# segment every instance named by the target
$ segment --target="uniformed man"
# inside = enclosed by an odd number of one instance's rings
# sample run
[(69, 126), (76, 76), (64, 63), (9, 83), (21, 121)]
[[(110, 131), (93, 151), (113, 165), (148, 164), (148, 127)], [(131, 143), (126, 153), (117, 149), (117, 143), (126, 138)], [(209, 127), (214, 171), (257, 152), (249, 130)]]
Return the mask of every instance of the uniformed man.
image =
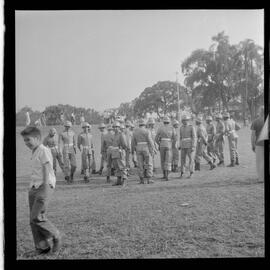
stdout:
[(43, 141), (43, 145), (48, 146), (46, 147), (50, 148), (53, 158), (53, 168), (56, 175), (57, 169), (57, 160), (59, 165), (59, 166), (64, 173), (64, 167), (63, 158), (59, 148), (59, 137), (55, 128), (50, 128), (49, 133), (44, 139)]
[(229, 145), (230, 159), (231, 163), (226, 167), (234, 167), (235, 165), (236, 158), (238, 155), (236, 148), (236, 139), (238, 136), (235, 131), (234, 126), (230, 119), (230, 114), (227, 112), (225, 112), (223, 116), (224, 123), (225, 127), (225, 136), (229, 137), (228, 138)]
[(62, 153), (63, 154), (64, 168), (65, 179), (68, 183), (72, 183), (75, 170), (76, 170), (76, 155), (75, 157), (76, 151), (76, 145), (75, 134), (71, 128), (72, 125), (70, 121), (66, 121), (64, 125), (65, 129), (60, 135), (59, 138), (59, 145), (63, 144)]
[(151, 137), (150, 132), (145, 128), (146, 123), (144, 119), (140, 119), (139, 122), (139, 128), (135, 130), (132, 139), (131, 148), (132, 153), (136, 152), (138, 164), (140, 181), (140, 184), (144, 184), (144, 177), (146, 177), (147, 183), (148, 184), (153, 183), (151, 179), (153, 175), (153, 167), (152, 158), (153, 152), (155, 147), (154, 142)]
[(112, 169), (113, 169), (111, 152), (113, 144), (114, 137), (112, 125), (111, 127), (110, 123), (107, 127), (108, 132), (103, 136), (103, 138), (101, 146), (101, 151), (105, 158), (106, 158), (107, 168), (107, 173), (106, 171), (107, 176), (107, 180), (108, 184), (110, 181), (110, 177), (112, 174)]
[(179, 135), (178, 137), (179, 129), (179, 123), (175, 118), (175, 121), (174, 119), (172, 123), (173, 125), (173, 129), (174, 127), (177, 138), (175, 147), (173, 147), (172, 152), (172, 170), (173, 172), (177, 172), (178, 171), (179, 157), (179, 151), (178, 147), (179, 149), (178, 141)]
[(158, 152), (158, 145), (155, 140), (156, 135), (155, 126), (154, 128), (155, 124), (155, 120), (153, 118), (149, 118), (147, 123), (147, 127), (150, 133), (152, 139), (154, 143), (154, 149), (152, 153), (153, 172), (157, 171), (156, 170), (155, 161), (155, 156)]
[(155, 139), (156, 143), (159, 145), (160, 152), (161, 168), (163, 172), (163, 177), (167, 182), (168, 180), (169, 172), (171, 171), (172, 153), (172, 148), (175, 147), (176, 142), (177, 138), (175, 131), (170, 125), (170, 121), (169, 117), (165, 116), (163, 119), (163, 123), (164, 125), (158, 129)]
[[(99, 174), (102, 175), (103, 168), (105, 167), (106, 161), (106, 152), (101, 151), (101, 158), (100, 167)], [(104, 123), (102, 123), (99, 125), (99, 129), (101, 134), (101, 147), (103, 142), (103, 140), (106, 133), (107, 135), (106, 128), (106, 127)]]
[(198, 116), (195, 121), (196, 123), (197, 128), (196, 132), (197, 138), (197, 143), (195, 157), (195, 170), (200, 170), (200, 164), (202, 156), (206, 161), (207, 161), (210, 166), (210, 168), (211, 170), (215, 168), (217, 166), (213, 163), (213, 159), (207, 154), (206, 146), (207, 148), (208, 142), (208, 138), (206, 130), (202, 123), (203, 121), (202, 117), (200, 116)]
[[(132, 161), (134, 165), (135, 169), (137, 166), (137, 159), (135, 154), (133, 155), (132, 156)], [(132, 138), (135, 126), (131, 121), (130, 129), (131, 135), (131, 140)]]
[(208, 137), (207, 153), (212, 159), (213, 163), (215, 163), (217, 159), (217, 156), (215, 152), (215, 146), (214, 148), (215, 140), (216, 128), (213, 122), (213, 120), (212, 116), (207, 116), (206, 119), (206, 130)]
[(197, 138), (195, 128), (190, 124), (187, 122), (191, 119), (190, 118), (188, 114), (184, 114), (181, 119), (182, 125), (180, 128), (179, 135), (179, 148), (181, 151), (181, 172), (180, 177), (181, 179), (185, 171), (184, 170), (186, 163), (186, 158), (188, 155), (189, 161), (189, 166), (188, 164), (189, 171), (190, 173), (189, 178), (191, 177), (194, 171), (194, 163), (195, 151), (197, 142)]
[(116, 170), (115, 173), (117, 177), (117, 180), (115, 184), (112, 185), (120, 185), (125, 186), (127, 183), (127, 172), (126, 168), (124, 151), (130, 151), (130, 150), (123, 134), (120, 130), (120, 123), (118, 122), (114, 122), (113, 126), (114, 130), (113, 140), (111, 150), (111, 155), (113, 166)]
[(225, 128), (224, 124), (222, 120), (222, 116), (220, 113), (216, 115), (216, 122), (217, 120), (216, 128), (216, 132), (214, 142), (215, 153), (219, 160), (218, 166), (224, 166), (224, 146), (225, 140), (224, 136), (225, 132)]
[(131, 155), (132, 157), (131, 150), (131, 144), (133, 133), (130, 129), (131, 125), (131, 123), (128, 119), (128, 121), (126, 121), (125, 125), (126, 129), (125, 127), (124, 133), (128, 147), (130, 150), (131, 151), (126, 151), (125, 155), (126, 159), (126, 162), (127, 172), (129, 176), (129, 172), (131, 167)]
[(82, 168), (85, 182), (89, 182), (89, 179), (91, 175), (92, 150), (94, 149), (93, 144), (93, 137), (89, 130), (90, 124), (86, 122), (85, 121), (82, 125), (83, 132), (81, 132), (78, 136), (77, 142), (77, 146), (81, 153)]
[(231, 114), (230, 119), (232, 123), (233, 130), (235, 130), (235, 149), (236, 147), (235, 156), (236, 154), (235, 159), (235, 165), (240, 165), (239, 162), (238, 144), (238, 137), (239, 137), (237, 133), (238, 129), (239, 131), (241, 127), (240, 126), (233, 118), (233, 114), (232, 116)]
[[(93, 148), (92, 150), (92, 161), (90, 167), (92, 171), (91, 173), (94, 174), (98, 174), (98, 171), (96, 170), (96, 166), (95, 153)], [(90, 133), (91, 131), (91, 127), (90, 123), (88, 127), (89, 131)]]

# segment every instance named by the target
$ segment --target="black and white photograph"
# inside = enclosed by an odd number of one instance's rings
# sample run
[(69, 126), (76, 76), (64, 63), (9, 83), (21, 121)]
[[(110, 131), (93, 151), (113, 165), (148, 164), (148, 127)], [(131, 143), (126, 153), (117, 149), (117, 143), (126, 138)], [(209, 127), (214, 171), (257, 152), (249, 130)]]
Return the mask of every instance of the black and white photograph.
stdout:
[(269, 147), (269, 118), (265, 96), (265, 9), (172, 9), (102, 10), (15, 10), (15, 48), (16, 160), (16, 179), (8, 179), (16, 182), (16, 260), (77, 260), (140, 259), (265, 258), (265, 179), (269, 178), (269, 164), (265, 164), (265, 147)]

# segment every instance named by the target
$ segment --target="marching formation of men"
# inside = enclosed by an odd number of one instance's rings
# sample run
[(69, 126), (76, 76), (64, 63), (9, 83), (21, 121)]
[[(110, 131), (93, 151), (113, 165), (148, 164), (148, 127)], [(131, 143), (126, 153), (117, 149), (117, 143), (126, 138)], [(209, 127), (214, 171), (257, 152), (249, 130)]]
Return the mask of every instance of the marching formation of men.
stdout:
[[(168, 181), (170, 172), (180, 172), (179, 179), (183, 178), (186, 170), (188, 173), (187, 178), (191, 178), (195, 171), (201, 171), (201, 163), (203, 158), (209, 165), (210, 170), (214, 169), (218, 166), (224, 166), (224, 153), (225, 137), (227, 137), (229, 146), (230, 156), (230, 164), (226, 167), (233, 167), (239, 164), (239, 157), (237, 149), (237, 140), (238, 136), (236, 132), (240, 127), (231, 117), (228, 112), (223, 115), (219, 114), (215, 116), (215, 124), (212, 116), (207, 116), (205, 120), (206, 126), (201, 115), (192, 120), (189, 114), (183, 114), (181, 118), (181, 124), (176, 120), (172, 121), (167, 115), (163, 119), (163, 123), (156, 131), (155, 126), (155, 119), (149, 118), (147, 122), (145, 119), (140, 119), (136, 128), (131, 121), (124, 121), (118, 117), (113, 124), (106, 125), (102, 123), (99, 125), (101, 145), (100, 150), (101, 159), (98, 174), (102, 175), (105, 168), (107, 183), (111, 183), (111, 176), (116, 176), (118, 180), (112, 185), (120, 185), (125, 186), (132, 166), (137, 167), (138, 175), (140, 184), (148, 183), (146, 184), (154, 183), (153, 176), (156, 168), (155, 157), (159, 150), (161, 167), (164, 181)], [(51, 128), (48, 135), (44, 139), (43, 144), (51, 149), (53, 160), (53, 168), (56, 174), (58, 164), (64, 174), (67, 183), (72, 183), (77, 166), (76, 163), (76, 145), (81, 154), (81, 173), (85, 182), (89, 182), (91, 175), (95, 173), (95, 163), (94, 142), (90, 124), (86, 122), (81, 123), (82, 131), (77, 137), (77, 140), (70, 121), (64, 122), (64, 130), (58, 135), (55, 128)], [(188, 156), (188, 163), (186, 160)]]

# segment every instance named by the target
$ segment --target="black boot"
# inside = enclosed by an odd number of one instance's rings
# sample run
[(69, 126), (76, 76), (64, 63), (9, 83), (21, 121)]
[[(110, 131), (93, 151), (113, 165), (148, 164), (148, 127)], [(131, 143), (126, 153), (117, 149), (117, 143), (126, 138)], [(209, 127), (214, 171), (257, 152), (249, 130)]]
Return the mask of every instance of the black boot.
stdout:
[(150, 177), (148, 177), (147, 180), (147, 184), (151, 184), (154, 183), (153, 179), (152, 181)]
[(195, 166), (194, 170), (196, 171), (200, 171), (200, 163), (195, 161)]
[(210, 170), (214, 170), (212, 169), (216, 168), (216, 166), (213, 162), (209, 162), (210, 168)]
[(218, 166), (224, 166), (224, 161), (222, 160), (221, 159), (217, 165)]
[(126, 178), (122, 178), (121, 176), (121, 183), (122, 187), (126, 187), (127, 185), (127, 179)]
[(146, 179), (147, 175), (147, 171), (148, 170), (144, 169), (144, 176)]
[(144, 178), (142, 177), (140, 177), (140, 181), (139, 184), (144, 184)]
[(193, 174), (193, 172), (190, 172), (190, 176), (189, 174), (188, 178), (191, 178)]
[(85, 176), (84, 175), (84, 180), (87, 184), (89, 181), (89, 177)]
[(168, 180), (169, 172), (168, 170), (165, 170), (165, 180), (168, 181), (169, 179)]
[(181, 172), (180, 177), (181, 179), (183, 176), (184, 172)]
[(100, 168), (99, 173), (98, 171), (99, 175), (102, 175), (103, 168), (104, 167)]
[(235, 165), (234, 160), (231, 160), (231, 162), (228, 166), (227, 164), (227, 167), (234, 167)]
[(107, 176), (106, 179), (107, 183), (110, 183), (111, 182), (110, 177), (111, 176)]
[(237, 156), (236, 159), (235, 165), (240, 165), (239, 162), (239, 158)]
[(113, 184), (113, 186), (119, 185), (123, 184), (121, 182), (121, 176), (118, 176), (117, 179), (116, 183)]
[(111, 168), (111, 175), (114, 176), (115, 174), (115, 169), (113, 168)]
[(165, 170), (163, 170), (163, 177), (160, 179), (165, 179), (166, 178), (165, 175)]

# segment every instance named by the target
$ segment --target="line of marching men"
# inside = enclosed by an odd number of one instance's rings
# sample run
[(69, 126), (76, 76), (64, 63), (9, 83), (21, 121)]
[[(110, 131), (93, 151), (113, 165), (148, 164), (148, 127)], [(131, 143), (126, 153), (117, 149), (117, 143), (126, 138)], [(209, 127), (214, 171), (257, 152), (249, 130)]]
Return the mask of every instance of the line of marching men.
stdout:
[[(225, 137), (227, 136), (229, 145), (230, 155), (230, 163), (227, 167), (233, 167), (239, 164), (239, 158), (237, 148), (237, 140), (238, 136), (236, 132), (240, 127), (230, 116), (228, 112), (223, 115), (219, 114), (215, 116), (216, 123), (215, 125), (212, 116), (206, 116), (206, 126), (204, 126), (203, 117), (199, 116), (195, 119), (195, 127), (190, 118), (189, 114), (184, 114), (181, 119), (182, 124), (181, 127), (177, 120), (173, 120), (171, 125), (170, 117), (164, 116), (163, 123), (156, 132), (154, 119), (140, 119), (136, 128), (132, 122), (128, 121), (124, 124), (119, 120), (110, 125), (101, 124), (99, 128), (101, 132), (101, 158), (99, 174), (102, 174), (103, 169), (107, 167), (106, 173), (107, 183), (111, 182), (111, 175), (117, 176), (117, 181), (112, 185), (126, 185), (132, 160), (134, 167), (138, 167), (138, 173), (141, 184), (148, 183), (153, 183), (154, 162), (156, 153), (160, 152), (161, 167), (163, 174), (163, 179), (168, 180), (170, 171), (178, 172), (179, 157), (181, 157), (180, 174), (181, 179), (184, 175), (187, 169), (189, 173), (188, 178), (190, 178), (197, 169), (199, 172), (202, 159), (206, 160), (209, 165), (211, 170), (219, 166), (224, 166), (224, 151)], [(85, 182), (89, 182), (92, 173), (94, 157), (94, 149), (93, 136), (91, 133), (91, 125), (85, 121), (82, 125), (83, 131), (78, 135), (76, 144), (75, 132), (71, 129), (72, 125), (70, 121), (66, 121), (64, 125), (64, 131), (58, 135), (55, 128), (51, 128), (47, 137), (44, 138), (43, 144), (51, 149), (53, 160), (53, 166), (56, 173), (56, 165), (57, 161), (65, 176), (66, 183), (72, 183), (76, 166), (76, 145), (81, 153), (82, 165), (81, 172), (84, 176)], [(188, 163), (185, 161), (188, 157)]]

